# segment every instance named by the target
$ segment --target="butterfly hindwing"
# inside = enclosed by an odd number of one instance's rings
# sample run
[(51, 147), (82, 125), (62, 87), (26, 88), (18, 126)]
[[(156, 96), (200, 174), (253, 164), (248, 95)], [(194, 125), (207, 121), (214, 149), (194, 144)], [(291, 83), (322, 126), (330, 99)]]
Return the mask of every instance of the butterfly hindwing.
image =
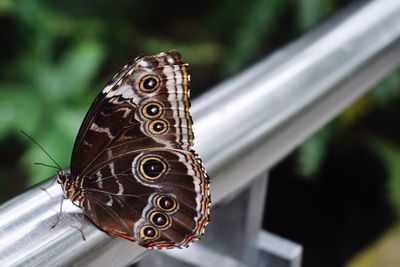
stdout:
[[(89, 217), (103, 230), (109, 231), (109, 225), (113, 225), (114, 233), (121, 236), (133, 240), (137, 240), (142, 246), (186, 246), (199, 235), (208, 219), (208, 179), (199, 160), (193, 153), (170, 149), (156, 150), (147, 149), (141, 151), (127, 154), (103, 166), (92, 175), (95, 179), (90, 178), (83, 181), (86, 193), (86, 197), (83, 206)], [(144, 228), (150, 229), (156, 234), (153, 238), (146, 236)], [(98, 218), (99, 214), (107, 213), (107, 224), (102, 223), (106, 220)], [(161, 216), (160, 220), (166, 224), (158, 224), (153, 216)], [(160, 204), (160, 198), (169, 203), (170, 207)]]

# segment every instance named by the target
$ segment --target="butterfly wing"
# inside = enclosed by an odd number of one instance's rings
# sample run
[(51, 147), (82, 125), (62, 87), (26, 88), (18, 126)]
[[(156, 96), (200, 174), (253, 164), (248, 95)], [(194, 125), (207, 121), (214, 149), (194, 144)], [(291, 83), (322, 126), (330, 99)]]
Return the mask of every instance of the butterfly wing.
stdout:
[(155, 150), (147, 149), (130, 153), (116, 159), (100, 167), (93, 176), (98, 178), (85, 186), (86, 198), (82, 204), (87, 214), (95, 224), (107, 232), (132, 240), (136, 240), (142, 245), (148, 247), (175, 247), (188, 246), (197, 236), (201, 234), (208, 219), (208, 178), (200, 161), (193, 153), (170, 149)]
[(126, 65), (111, 81), (96, 98), (82, 124), (74, 149), (71, 165), (71, 175), (76, 187), (82, 192), (81, 205), (88, 216), (96, 225), (105, 231), (131, 240), (135, 240), (147, 247), (163, 247), (186, 246), (202, 232), (208, 219), (209, 194), (208, 189), (208, 178), (200, 160), (191, 149), (193, 144), (192, 121), (189, 111), (189, 74), (188, 65), (183, 63), (179, 52), (172, 51), (152, 56), (139, 58)]
[[(170, 51), (161, 54), (135, 59), (123, 67), (113, 78), (97, 97), (91, 106), (80, 128), (73, 150), (71, 162), (71, 173), (79, 175), (95, 163), (94, 159), (109, 146), (135, 140), (143, 145), (146, 141), (150, 142), (155, 137), (156, 141), (164, 140), (163, 144), (169, 146), (186, 150), (193, 146), (193, 134), (191, 129), (192, 121), (189, 111), (189, 72), (188, 65), (182, 62), (180, 54), (175, 51)], [(169, 123), (169, 131), (165, 134), (156, 136), (148, 132), (149, 128), (141, 125), (145, 121), (149, 123), (159, 117), (157, 115), (163, 116)], [(161, 126), (155, 121), (152, 126)], [(155, 86), (152, 90), (149, 85)], [(136, 127), (141, 127), (139, 132)], [(158, 109), (160, 113), (154, 113)], [(169, 143), (167, 139), (172, 139)]]

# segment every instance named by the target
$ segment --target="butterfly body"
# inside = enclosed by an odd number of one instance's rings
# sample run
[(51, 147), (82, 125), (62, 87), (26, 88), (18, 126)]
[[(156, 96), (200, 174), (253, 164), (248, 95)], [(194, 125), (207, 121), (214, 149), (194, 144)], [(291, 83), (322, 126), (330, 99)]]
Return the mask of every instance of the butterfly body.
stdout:
[(209, 219), (209, 179), (200, 159), (192, 149), (193, 143), (192, 120), (189, 111), (189, 72), (188, 65), (182, 62), (180, 54), (174, 50), (151, 56), (137, 58), (126, 65), (118, 72), (97, 97), (90, 108), (81, 126), (73, 150), (70, 172), (62, 171), (58, 173), (58, 182), (62, 185), (65, 197), (78, 205), (94, 224), (104, 231), (134, 241), (145, 247), (158, 248), (186, 247), (202, 233)]

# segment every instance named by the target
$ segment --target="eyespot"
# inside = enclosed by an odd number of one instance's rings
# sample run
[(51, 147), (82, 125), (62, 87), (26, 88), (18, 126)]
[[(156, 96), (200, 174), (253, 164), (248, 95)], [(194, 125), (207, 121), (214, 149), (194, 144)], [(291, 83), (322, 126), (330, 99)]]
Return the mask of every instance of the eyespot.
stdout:
[(155, 102), (151, 102), (146, 104), (145, 104), (142, 109), (142, 113), (144, 117), (151, 119), (157, 118), (158, 117), (162, 115), (163, 111), (163, 106), (159, 103)]
[(148, 128), (149, 132), (155, 135), (159, 135), (165, 133), (168, 129), (168, 122), (164, 120), (158, 119), (159, 120), (155, 120), (149, 123)]
[(156, 206), (164, 211), (169, 212), (170, 212), (176, 209), (177, 207), (177, 203), (175, 199), (170, 196), (166, 195), (161, 195), (157, 197), (155, 203), (156, 201)]
[(145, 75), (141, 80), (139, 84), (139, 89), (144, 92), (146, 93), (150, 93), (158, 89), (158, 88), (160, 84), (160, 80), (157, 76), (153, 75)]
[(161, 212), (155, 211), (151, 213), (149, 217), (149, 221), (155, 226), (159, 228), (163, 228), (169, 225), (170, 224), (170, 220), (169, 216)]
[(166, 173), (167, 169), (167, 165), (161, 158), (153, 156), (149, 156), (141, 160), (140, 164), (139, 165), (139, 171), (142, 176), (146, 179), (150, 180), (154, 180), (159, 179), (162, 175)]
[(141, 239), (145, 240), (149, 240), (156, 239), (159, 235), (159, 233), (154, 227), (147, 225), (143, 226), (142, 226), (140, 230), (140, 235), (139, 235)]

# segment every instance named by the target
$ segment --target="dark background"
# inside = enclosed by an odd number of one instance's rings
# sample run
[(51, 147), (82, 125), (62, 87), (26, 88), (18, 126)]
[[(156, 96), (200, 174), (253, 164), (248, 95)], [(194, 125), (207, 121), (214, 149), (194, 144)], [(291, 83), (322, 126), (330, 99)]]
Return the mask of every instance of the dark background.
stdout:
[[(191, 65), (192, 93), (195, 97), (214, 85), (232, 76), (310, 30), (352, 2), (345, 0), (254, 0), (246, 1), (230, 0), (193, 2), (177, 1), (61, 1), (0, 1), (0, 204), (54, 174), (55, 170), (31, 164), (37, 162), (50, 163), (44, 154), (20, 133), (21, 128), (36, 138), (61, 165), (67, 167), (77, 130), (88, 107), (98, 92), (120, 67), (138, 54), (151, 54), (176, 48)], [(272, 170), (269, 184), (265, 226), (268, 230), (305, 245), (304, 266), (342, 266), (361, 253), (370, 253), (364, 249), (385, 237), (388, 230), (395, 229), (400, 211), (400, 175), (399, 114), (400, 72), (397, 71), (347, 109), (328, 125), (318, 132)], [(376, 266), (359, 264), (354, 266)]]

